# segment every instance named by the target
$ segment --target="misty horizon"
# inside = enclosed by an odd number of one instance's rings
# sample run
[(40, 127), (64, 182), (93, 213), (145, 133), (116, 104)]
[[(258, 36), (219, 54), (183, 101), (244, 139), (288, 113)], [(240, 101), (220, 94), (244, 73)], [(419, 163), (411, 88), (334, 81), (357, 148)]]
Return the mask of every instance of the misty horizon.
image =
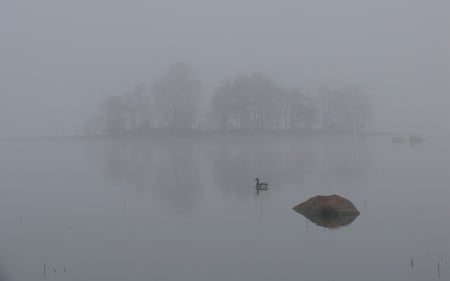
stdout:
[(260, 72), (284, 87), (305, 89), (314, 93), (323, 83), (337, 88), (347, 85), (362, 86), (373, 102), (374, 117), (371, 130), (421, 134), (448, 132), (449, 78), (449, 59), (450, 40), (447, 34), (450, 21), (445, 11), (450, 7), (446, 2), (426, 4), (421, 1), (383, 1), (369, 4), (350, 1), (335, 3), (300, 2), (277, 4), (261, 1), (214, 3), (208, 1), (182, 2), (177, 3), (132, 1), (122, 4), (118, 1), (80, 1), (62, 4), (56, 1), (30, 2), (3, 2), (0, 11), (0, 34), (2, 42), (0, 49), (0, 135), (4, 137), (80, 134), (86, 116), (95, 111), (103, 98), (113, 95), (122, 95), (138, 84), (151, 86), (173, 62), (184, 61), (191, 65), (202, 85), (200, 111), (205, 111), (220, 81), (248, 73)]

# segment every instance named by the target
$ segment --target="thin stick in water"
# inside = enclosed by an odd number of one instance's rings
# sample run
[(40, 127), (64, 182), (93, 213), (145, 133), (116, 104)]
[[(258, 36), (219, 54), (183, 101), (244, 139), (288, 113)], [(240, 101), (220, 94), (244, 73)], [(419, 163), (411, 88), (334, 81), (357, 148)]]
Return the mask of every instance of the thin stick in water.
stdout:
[(440, 263), (441, 263), (439, 260), (437, 268), (438, 278), (440, 278)]

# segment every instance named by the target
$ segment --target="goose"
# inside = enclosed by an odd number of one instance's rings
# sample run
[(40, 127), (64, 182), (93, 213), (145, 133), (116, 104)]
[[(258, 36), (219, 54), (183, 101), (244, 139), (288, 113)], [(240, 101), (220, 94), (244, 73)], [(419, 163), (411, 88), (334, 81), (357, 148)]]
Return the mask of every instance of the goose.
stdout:
[(268, 185), (269, 184), (265, 183), (259, 181), (259, 178), (256, 177), (254, 180), (256, 181), (255, 188), (258, 195), (259, 193), (259, 191), (262, 190), (268, 190)]

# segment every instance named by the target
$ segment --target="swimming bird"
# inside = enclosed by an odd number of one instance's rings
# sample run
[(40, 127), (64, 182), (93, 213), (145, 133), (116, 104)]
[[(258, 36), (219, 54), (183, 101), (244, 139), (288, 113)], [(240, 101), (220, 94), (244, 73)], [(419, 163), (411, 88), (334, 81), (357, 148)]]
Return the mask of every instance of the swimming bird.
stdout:
[(256, 177), (254, 180), (256, 181), (255, 188), (258, 195), (259, 193), (259, 191), (262, 190), (268, 190), (268, 185), (269, 184), (265, 183), (259, 181), (259, 178)]

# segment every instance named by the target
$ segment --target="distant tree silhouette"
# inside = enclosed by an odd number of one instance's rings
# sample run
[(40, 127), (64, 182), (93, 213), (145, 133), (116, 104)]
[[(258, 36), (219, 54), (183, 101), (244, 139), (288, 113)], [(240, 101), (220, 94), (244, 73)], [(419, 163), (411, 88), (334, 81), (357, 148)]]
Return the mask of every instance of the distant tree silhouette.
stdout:
[(123, 98), (120, 96), (111, 96), (104, 99), (102, 103), (101, 108), (103, 112), (103, 126), (104, 124), (103, 130), (105, 134), (112, 135), (123, 134), (126, 129), (126, 105)]
[(159, 125), (163, 127), (168, 127), (174, 129), (183, 129), (192, 128), (197, 116), (198, 103), (201, 86), (200, 82), (195, 79), (193, 70), (188, 63), (173, 63), (167, 70), (153, 85), (152, 90), (155, 106), (159, 119)]
[(355, 132), (360, 132), (365, 131), (370, 121), (372, 109), (368, 96), (363, 91), (361, 87), (353, 86), (348, 86), (336, 89), (332, 89), (326, 85), (319, 88), (319, 92), (321, 103), (321, 112), (322, 128), (326, 130), (335, 130)]
[(124, 95), (124, 101), (126, 106), (127, 116), (127, 130), (133, 132), (137, 132), (148, 131), (151, 126), (151, 114), (152, 108), (149, 94), (147, 90), (144, 85), (140, 84), (141, 85), (136, 85), (132, 91)]
[(259, 73), (253, 73), (250, 75), (241, 75), (232, 81), (228, 80), (224, 80), (216, 90), (212, 102), (212, 108), (214, 119), (218, 128), (223, 129), (271, 129), (280, 127), (281, 121), (280, 111), (281, 107), (282, 89), (265, 76)]
[(339, 88), (332, 88), (327, 85), (321, 86), (318, 90), (318, 95), (312, 95), (305, 89), (294, 88), (286, 89), (278, 85), (265, 75), (256, 72), (237, 76), (236, 78), (223, 80), (215, 90), (211, 100), (210, 108), (203, 121), (198, 119), (199, 99), (201, 84), (195, 77), (193, 69), (186, 63), (174, 63), (155, 81), (150, 90), (141, 84), (137, 85), (130, 91), (121, 96), (111, 96), (104, 99), (100, 107), (100, 113), (94, 114), (87, 119), (84, 129), (87, 136), (101, 132), (111, 135), (146, 132), (153, 128), (188, 129), (199, 128), (226, 130), (303, 130), (320, 129), (327, 131), (362, 132), (366, 130), (371, 119), (372, 111), (370, 100), (361, 87), (353, 86), (347, 86)]
[(318, 121), (318, 110), (314, 98), (307, 94), (303, 91), (297, 88), (286, 91), (284, 99), (284, 107), (285, 112), (284, 116), (286, 124), (285, 123), (285, 128), (294, 129), (312, 129), (314, 125), (316, 125)]

